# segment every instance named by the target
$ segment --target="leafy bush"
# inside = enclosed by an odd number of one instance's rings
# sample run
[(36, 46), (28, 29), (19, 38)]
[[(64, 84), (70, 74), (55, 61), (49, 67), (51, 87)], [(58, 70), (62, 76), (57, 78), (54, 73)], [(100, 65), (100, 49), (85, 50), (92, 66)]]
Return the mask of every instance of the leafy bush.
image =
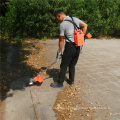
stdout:
[(5, 33), (7, 32), (10, 37), (28, 37), (43, 38), (44, 36), (51, 37), (55, 37), (58, 35), (59, 25), (54, 16), (55, 11), (59, 9), (62, 9), (68, 14), (66, 15), (75, 16), (86, 22), (88, 25), (88, 32), (89, 32), (94, 36), (104, 35), (108, 35), (119, 36), (120, 24), (120, 1), (118, 0), (67, 0), (10, 0), (8, 7), (8, 11), (5, 15), (5, 17), (2, 16), (0, 17), (2, 30), (4, 34)]
[(21, 39), (18, 37), (14, 39), (15, 41), (15, 45), (18, 47), (22, 47), (23, 45)]

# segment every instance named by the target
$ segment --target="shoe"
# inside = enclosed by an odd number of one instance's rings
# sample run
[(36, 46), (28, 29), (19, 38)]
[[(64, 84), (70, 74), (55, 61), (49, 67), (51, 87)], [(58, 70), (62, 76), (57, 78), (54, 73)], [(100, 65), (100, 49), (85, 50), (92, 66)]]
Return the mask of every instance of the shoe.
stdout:
[(70, 86), (74, 85), (74, 82), (71, 82), (68, 78), (66, 81)]
[(54, 88), (63, 88), (64, 86), (56, 82), (52, 83), (49, 85)]

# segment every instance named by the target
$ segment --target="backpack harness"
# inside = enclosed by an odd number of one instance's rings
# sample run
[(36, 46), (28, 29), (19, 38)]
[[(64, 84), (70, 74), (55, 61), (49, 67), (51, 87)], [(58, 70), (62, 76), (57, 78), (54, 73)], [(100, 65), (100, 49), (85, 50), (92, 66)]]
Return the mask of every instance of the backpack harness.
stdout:
[[(73, 21), (69, 20), (65, 20), (63, 21), (68, 21), (72, 23), (74, 26), (74, 40), (76, 48), (78, 46), (83, 46), (84, 44), (84, 34), (82, 30), (81, 31), (80, 27), (78, 27), (76, 23), (74, 21), (72, 17), (71, 16), (72, 20)], [(69, 42), (73, 42), (72, 41), (68, 39), (66, 35), (65, 36)]]

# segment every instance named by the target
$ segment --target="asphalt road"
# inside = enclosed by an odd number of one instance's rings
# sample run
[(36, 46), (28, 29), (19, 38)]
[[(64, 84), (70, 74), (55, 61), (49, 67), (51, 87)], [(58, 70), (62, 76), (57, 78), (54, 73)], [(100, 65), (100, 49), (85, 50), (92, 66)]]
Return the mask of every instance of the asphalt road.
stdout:
[[(96, 40), (90, 39), (92, 40), (86, 40), (85, 44), (79, 58), (78, 62), (76, 66), (76, 70), (75, 85), (76, 85), (83, 88), (82, 90), (84, 94), (82, 97), (86, 103), (86, 107), (90, 107), (94, 110), (93, 114), (96, 116), (93, 120), (120, 120), (120, 39), (118, 40)], [(0, 112), (1, 120), (56, 120), (55, 114), (53, 110), (52, 109), (53, 105), (55, 102), (58, 91), (62, 91), (62, 89), (58, 89), (52, 88), (50, 87), (50, 83), (57, 79), (56, 77), (52, 78), (47, 78), (47, 76), (44, 76), (45, 79), (41, 86), (35, 86), (29, 87), (25, 85), (29, 81), (30, 77), (29, 76), (25, 76), (13, 82), (12, 82), (10, 91), (7, 94), (1, 106)], [(58, 48), (58, 40), (52, 40), (54, 41), (49, 41), (41, 42), (45, 44), (45, 56), (47, 60), (49, 57), (49, 63), (53, 62), (55, 60), (56, 52)], [(54, 67), (59, 70), (59, 66), (60, 62), (59, 63), (52, 67)], [(66, 85), (66, 82), (64, 82), (64, 85)], [(78, 108), (81, 110), (84, 108)]]

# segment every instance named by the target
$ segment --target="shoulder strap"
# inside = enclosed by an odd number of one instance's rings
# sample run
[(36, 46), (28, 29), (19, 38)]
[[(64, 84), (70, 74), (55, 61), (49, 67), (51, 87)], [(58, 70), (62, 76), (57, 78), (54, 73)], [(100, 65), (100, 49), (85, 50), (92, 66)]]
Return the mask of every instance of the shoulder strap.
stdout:
[(71, 42), (73, 41), (69, 40), (67, 36), (65, 34), (66, 39), (70, 42)]
[(78, 27), (76, 23), (74, 21), (72, 17), (71, 16), (72, 20), (73, 21), (69, 20), (65, 20), (63, 21), (68, 21), (72, 23), (74, 26), (74, 30), (76, 26), (77, 29), (80, 29), (80, 27)]
[[(78, 30), (79, 29), (81, 29), (76, 25), (78, 24), (74, 23), (74, 21), (72, 17), (70, 18), (73, 20), (65, 20), (63, 21), (68, 21), (72, 23), (74, 26), (74, 31), (76, 26)], [(72, 42), (72, 41), (68, 39), (66, 35), (65, 34), (66, 39), (70, 42)]]

